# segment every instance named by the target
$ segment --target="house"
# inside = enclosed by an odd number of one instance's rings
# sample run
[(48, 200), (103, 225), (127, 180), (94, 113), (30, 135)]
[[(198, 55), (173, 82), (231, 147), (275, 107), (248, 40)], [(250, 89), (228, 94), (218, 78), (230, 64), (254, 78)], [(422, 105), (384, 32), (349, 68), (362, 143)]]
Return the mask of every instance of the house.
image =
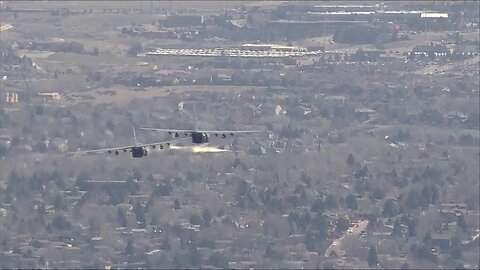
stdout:
[(440, 207), (442, 211), (443, 210), (448, 210), (446, 209), (453, 210), (466, 210), (467, 208), (467, 204), (463, 203), (458, 203), (450, 202), (448, 203), (441, 203)]
[(141, 194), (137, 195), (128, 195), (129, 201), (131, 201), (133, 203), (139, 202), (145, 204), (146, 204), (150, 196), (145, 194)]
[(282, 86), (270, 85), (272, 86), (268, 86), (266, 90), (267, 92), (276, 93), (280, 93), (287, 90), (287, 88), (283, 86)]
[(360, 121), (364, 121), (368, 120), (374, 116), (376, 112), (375, 110), (368, 108), (363, 107), (355, 109), (355, 112), (357, 116), (360, 120)]
[(47, 103), (52, 103), (59, 104), (61, 99), (61, 95), (57, 92), (45, 92), (41, 93), (38, 93), (38, 97), (43, 101), (43, 103), (49, 104)]
[(347, 98), (344, 96), (325, 96), (324, 100), (326, 101), (330, 101), (335, 103), (338, 104), (342, 104), (346, 103)]
[(299, 104), (299, 105), (295, 107), (293, 113), (292, 111), (292, 115), (301, 116), (305, 117), (308, 116), (312, 116), (312, 113), (316, 111), (316, 107), (312, 104)]
[(222, 85), (230, 85), (233, 83), (232, 76), (233, 75), (223, 74), (216, 74), (211, 77), (211, 82), (215, 84)]
[(277, 105), (275, 108), (275, 115), (286, 115), (287, 113), (288, 112), (281, 107), (283, 106)]
[(101, 181), (95, 181), (89, 180), (85, 182), (87, 183), (87, 185), (92, 188), (104, 188), (108, 189), (115, 188), (126, 188), (127, 186), (127, 182), (125, 181), (117, 180), (113, 180), (107, 181), (109, 180)]
[(434, 233), (430, 236), (432, 236), (432, 245), (435, 246), (436, 246), (443, 250), (447, 250), (450, 248), (451, 244), (452, 235), (449, 233)]

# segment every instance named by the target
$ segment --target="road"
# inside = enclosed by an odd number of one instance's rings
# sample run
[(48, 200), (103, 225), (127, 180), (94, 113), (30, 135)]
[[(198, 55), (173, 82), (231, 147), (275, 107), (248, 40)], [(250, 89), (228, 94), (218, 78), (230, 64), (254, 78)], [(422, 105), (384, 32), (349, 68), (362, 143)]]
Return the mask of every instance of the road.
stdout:
[(325, 252), (325, 257), (329, 257), (330, 253), (334, 250), (336, 254), (340, 256), (345, 252), (342, 246), (344, 240), (349, 237), (358, 237), (361, 233), (361, 231), (365, 230), (368, 224), (368, 220), (362, 220), (357, 223), (352, 224), (343, 235), (339, 238), (333, 241), (331, 245), (329, 246)]

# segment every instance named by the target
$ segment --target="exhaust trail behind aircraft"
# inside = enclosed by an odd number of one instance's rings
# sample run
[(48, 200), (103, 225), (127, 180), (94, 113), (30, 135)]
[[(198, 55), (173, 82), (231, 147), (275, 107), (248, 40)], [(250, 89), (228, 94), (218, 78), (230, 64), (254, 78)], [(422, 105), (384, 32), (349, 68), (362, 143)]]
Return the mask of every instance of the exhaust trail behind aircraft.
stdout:
[(231, 152), (230, 150), (222, 149), (211, 146), (205, 145), (207, 146), (183, 146), (174, 145), (170, 146), (171, 151), (172, 150), (176, 150), (189, 152), (194, 153), (216, 153), (227, 152)]

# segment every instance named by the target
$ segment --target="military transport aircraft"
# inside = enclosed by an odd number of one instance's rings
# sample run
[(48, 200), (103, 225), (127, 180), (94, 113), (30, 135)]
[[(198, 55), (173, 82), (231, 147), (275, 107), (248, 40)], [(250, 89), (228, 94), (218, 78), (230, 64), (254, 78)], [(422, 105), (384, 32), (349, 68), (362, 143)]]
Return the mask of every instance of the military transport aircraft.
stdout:
[(113, 153), (118, 156), (120, 152), (131, 152), (132, 158), (141, 158), (148, 155), (148, 148), (156, 149), (157, 147), (162, 151), (165, 147), (169, 147), (171, 143), (189, 139), (185, 138), (178, 139), (159, 142), (153, 143), (142, 144), (138, 143), (136, 136), (135, 127), (133, 127), (133, 133), (134, 145), (128, 146), (123, 146), (110, 148), (106, 148), (74, 152), (70, 154), (85, 154), (98, 153), (105, 152), (110, 154)]
[(199, 144), (204, 144), (209, 142), (208, 134), (212, 134), (216, 137), (220, 136), (222, 138), (226, 138), (228, 135), (233, 136), (236, 134), (249, 133), (257, 133), (262, 131), (256, 130), (242, 131), (238, 130), (234, 131), (218, 130), (206, 130), (188, 129), (184, 130), (174, 129), (170, 129), (148, 128), (139, 128), (142, 130), (155, 131), (162, 132), (166, 132), (171, 135), (172, 134), (177, 138), (182, 135), (188, 137), (192, 137), (192, 143)]

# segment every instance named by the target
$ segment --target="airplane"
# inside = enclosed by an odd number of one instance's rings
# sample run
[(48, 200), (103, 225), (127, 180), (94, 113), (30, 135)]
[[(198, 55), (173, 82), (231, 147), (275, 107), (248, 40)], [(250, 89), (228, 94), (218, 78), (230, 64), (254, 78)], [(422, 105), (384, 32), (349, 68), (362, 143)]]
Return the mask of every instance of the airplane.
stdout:
[(192, 138), (192, 143), (199, 144), (204, 144), (209, 142), (208, 134), (214, 134), (216, 137), (221, 136), (221, 138), (226, 138), (227, 135), (234, 136), (235, 134), (250, 133), (255, 133), (262, 132), (257, 130), (242, 131), (236, 130), (238, 131), (214, 130), (206, 130), (188, 129), (184, 130), (176, 129), (170, 129), (148, 128), (139, 128), (142, 130), (165, 132), (178, 138), (182, 134)]
[(120, 152), (131, 152), (132, 158), (140, 158), (144, 157), (148, 155), (148, 147), (154, 149), (158, 147), (162, 151), (165, 147), (169, 147), (172, 143), (188, 139), (184, 138), (159, 142), (153, 143), (142, 144), (138, 143), (136, 136), (135, 127), (133, 127), (133, 133), (134, 145), (109, 148), (95, 149), (96, 150), (77, 151), (70, 154), (89, 154), (93, 153), (106, 152), (110, 154), (113, 152), (115, 155), (119, 155)]

